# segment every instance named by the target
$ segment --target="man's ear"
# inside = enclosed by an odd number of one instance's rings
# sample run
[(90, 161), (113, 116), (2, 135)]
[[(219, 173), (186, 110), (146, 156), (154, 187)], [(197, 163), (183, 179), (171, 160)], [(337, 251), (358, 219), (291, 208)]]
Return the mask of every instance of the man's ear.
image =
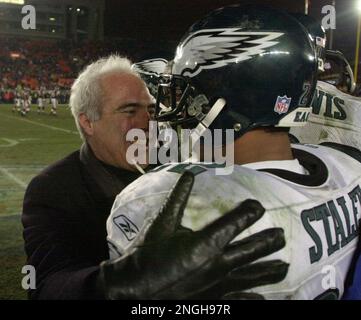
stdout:
[(85, 113), (81, 113), (78, 117), (79, 123), (83, 130), (88, 136), (92, 136), (94, 132), (94, 126), (92, 121), (90, 120), (89, 119)]

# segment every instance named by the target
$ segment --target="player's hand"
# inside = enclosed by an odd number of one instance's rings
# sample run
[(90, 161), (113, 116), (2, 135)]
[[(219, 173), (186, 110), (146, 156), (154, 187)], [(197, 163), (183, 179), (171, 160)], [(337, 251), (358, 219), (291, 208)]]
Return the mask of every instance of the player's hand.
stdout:
[(264, 209), (259, 202), (252, 200), (247, 200), (231, 211), (199, 231), (194, 232), (180, 227), (185, 207), (194, 182), (194, 176), (187, 171), (180, 178), (168, 197), (159, 214), (149, 229), (142, 247), (138, 247), (132, 254), (109, 261), (103, 262), (100, 267), (99, 282), (104, 291), (105, 295), (108, 299), (180, 299), (203, 298), (222, 298), (237, 299), (262, 298), (258, 295), (241, 293), (240, 291), (252, 287), (280, 281), (284, 278), (287, 272), (288, 265), (279, 261), (274, 261), (249, 265), (253, 261), (270, 254), (284, 247), (285, 243), (282, 229), (268, 229), (237, 242), (230, 244), (233, 239), (263, 216)]

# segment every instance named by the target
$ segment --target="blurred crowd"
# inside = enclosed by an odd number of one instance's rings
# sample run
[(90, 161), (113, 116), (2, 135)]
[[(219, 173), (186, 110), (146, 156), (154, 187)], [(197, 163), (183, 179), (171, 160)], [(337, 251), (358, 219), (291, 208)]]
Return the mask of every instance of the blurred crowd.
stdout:
[[(154, 57), (165, 57), (173, 52), (173, 43), (164, 43), (144, 42), (140, 43), (130, 39), (118, 39), (105, 42), (88, 42), (74, 43), (68, 40), (42, 40), (0, 37), (0, 102), (5, 103), (12, 103), (18, 90), (25, 90), (29, 91), (31, 96), (36, 99), (36, 93), (41, 87), (47, 90), (59, 90), (60, 94), (59, 99), (61, 103), (67, 103), (70, 88), (79, 71), (90, 62), (96, 60), (100, 57), (109, 55), (111, 53), (117, 53), (128, 57), (133, 61), (137, 61)], [(158, 51), (160, 47), (163, 51)]]

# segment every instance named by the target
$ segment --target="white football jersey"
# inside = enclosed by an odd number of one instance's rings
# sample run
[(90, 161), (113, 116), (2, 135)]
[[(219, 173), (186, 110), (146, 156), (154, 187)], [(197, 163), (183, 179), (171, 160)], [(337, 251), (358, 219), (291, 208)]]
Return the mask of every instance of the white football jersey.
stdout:
[(336, 87), (326, 82), (318, 81), (317, 86), (317, 90), (315, 98), (312, 103), (312, 113), (310, 113), (306, 125), (302, 127), (295, 127), (291, 128), (290, 133), (296, 137), (302, 143), (319, 144), (325, 142), (331, 142), (343, 144), (354, 147), (361, 150), (361, 99), (339, 91)]
[(192, 171), (195, 175), (195, 181), (181, 225), (197, 231), (221, 216), (246, 199), (257, 199), (266, 209), (264, 216), (234, 240), (238, 240), (268, 228), (280, 227), (284, 229), (286, 241), (285, 248), (260, 260), (280, 259), (290, 264), (288, 274), (282, 282), (276, 284), (258, 287), (249, 291), (261, 293), (268, 299), (312, 299), (319, 298), (324, 294), (334, 294), (339, 298), (344, 290), (344, 282), (353, 254), (356, 249), (361, 212), (361, 163), (340, 151), (323, 146), (293, 145), (295, 155), (299, 162), (310, 174), (304, 175), (286, 170), (264, 171), (256, 170), (243, 166), (235, 166), (232, 175), (215, 175), (216, 164), (193, 163), (176, 163), (161, 166), (142, 176), (127, 187), (117, 196), (107, 223), (108, 240), (111, 258), (130, 253), (143, 241), (146, 232), (158, 214), (170, 191), (185, 170)]

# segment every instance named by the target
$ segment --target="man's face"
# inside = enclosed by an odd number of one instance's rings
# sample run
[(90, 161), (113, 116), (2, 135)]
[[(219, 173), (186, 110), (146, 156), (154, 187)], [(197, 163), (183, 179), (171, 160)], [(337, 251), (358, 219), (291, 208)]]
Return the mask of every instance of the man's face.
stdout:
[[(149, 121), (153, 116), (155, 107), (154, 103), (154, 99), (150, 94), (143, 81), (137, 77), (131, 74), (123, 74), (115, 73), (106, 76), (100, 80), (103, 91), (103, 100), (101, 118), (97, 121), (93, 122), (93, 133), (88, 140), (97, 158), (108, 164), (130, 170), (135, 170), (134, 166), (127, 162), (126, 155), (127, 149), (133, 143), (126, 141), (126, 136), (129, 130), (134, 129), (142, 129), (148, 137)], [(148, 165), (142, 165), (143, 168)]]

